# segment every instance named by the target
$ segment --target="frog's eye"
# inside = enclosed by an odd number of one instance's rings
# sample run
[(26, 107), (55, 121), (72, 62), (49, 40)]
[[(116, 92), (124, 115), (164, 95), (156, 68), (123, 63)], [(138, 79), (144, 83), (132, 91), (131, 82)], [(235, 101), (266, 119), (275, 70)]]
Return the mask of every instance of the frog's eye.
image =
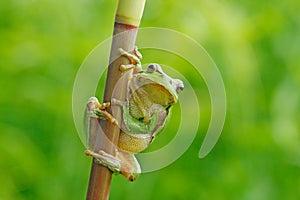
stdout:
[(156, 66), (154, 64), (150, 64), (147, 68), (147, 72), (150, 72), (151, 73), (156, 71)]
[(176, 89), (176, 91), (178, 94), (182, 92), (184, 88), (183, 86), (178, 86)]
[(177, 83), (176, 91), (178, 94), (182, 92), (184, 88), (183, 82), (179, 80), (178, 81), (178, 85)]

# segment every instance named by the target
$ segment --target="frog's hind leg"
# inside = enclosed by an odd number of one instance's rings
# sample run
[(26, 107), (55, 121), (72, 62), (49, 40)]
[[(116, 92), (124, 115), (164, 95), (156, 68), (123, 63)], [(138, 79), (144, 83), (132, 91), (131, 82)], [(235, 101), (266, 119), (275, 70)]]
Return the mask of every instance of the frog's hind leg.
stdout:
[(91, 97), (88, 102), (87, 105), (87, 111), (86, 111), (89, 117), (94, 117), (107, 120), (111, 123), (115, 125), (118, 125), (117, 121), (110, 113), (106, 111), (106, 107), (107, 108), (112, 105), (111, 104), (110, 102), (107, 102), (100, 104), (97, 98), (95, 97)]
[(117, 156), (112, 156), (114, 155), (109, 154), (102, 150), (98, 151), (98, 153), (94, 152), (90, 150), (86, 150), (85, 153), (86, 156), (91, 156), (95, 158), (95, 162), (98, 164), (102, 165), (108, 168), (113, 172), (115, 173), (119, 173), (121, 169), (121, 161), (118, 157), (118, 153), (117, 149), (116, 152)]

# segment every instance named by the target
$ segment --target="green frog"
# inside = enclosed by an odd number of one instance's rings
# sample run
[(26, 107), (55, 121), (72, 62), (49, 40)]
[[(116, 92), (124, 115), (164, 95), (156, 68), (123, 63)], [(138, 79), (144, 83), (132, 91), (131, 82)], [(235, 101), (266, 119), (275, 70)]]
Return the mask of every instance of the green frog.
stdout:
[[(121, 128), (116, 155), (110, 155), (103, 151), (95, 152), (91, 150), (86, 150), (86, 155), (92, 156), (96, 159), (98, 163), (104, 165), (114, 172), (119, 172), (127, 179), (131, 181), (135, 180), (141, 172), (140, 166), (134, 154), (141, 152), (149, 146), (163, 127), (168, 116), (170, 108), (178, 101), (178, 95), (184, 90), (184, 85), (181, 80), (172, 78), (165, 73), (159, 64), (149, 64), (146, 70), (142, 70), (140, 59), (143, 57), (138, 51), (136, 47), (132, 53), (127, 52), (119, 48), (121, 55), (127, 57), (131, 63), (119, 66), (121, 71), (125, 71), (133, 68), (134, 72), (129, 80), (128, 87), (128, 95), (127, 100), (123, 102), (114, 98), (109, 102), (100, 104), (96, 97), (91, 97), (87, 104), (87, 120), (91, 117), (96, 117), (107, 120)], [(118, 121), (105, 109), (110, 106), (121, 106), (122, 110), (122, 118), (121, 122)]]

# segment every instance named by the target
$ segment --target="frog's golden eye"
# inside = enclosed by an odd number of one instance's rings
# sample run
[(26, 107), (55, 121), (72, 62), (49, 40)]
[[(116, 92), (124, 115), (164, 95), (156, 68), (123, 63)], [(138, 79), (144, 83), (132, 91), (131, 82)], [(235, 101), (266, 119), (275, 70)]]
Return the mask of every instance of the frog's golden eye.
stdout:
[(147, 68), (147, 72), (150, 72), (151, 73), (156, 71), (156, 66), (154, 64), (150, 64)]

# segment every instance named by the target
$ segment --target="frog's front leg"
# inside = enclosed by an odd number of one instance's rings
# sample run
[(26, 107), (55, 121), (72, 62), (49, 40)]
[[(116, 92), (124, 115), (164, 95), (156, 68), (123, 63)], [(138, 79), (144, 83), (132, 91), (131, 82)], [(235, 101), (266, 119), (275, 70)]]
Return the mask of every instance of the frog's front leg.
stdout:
[(112, 105), (111, 104), (110, 102), (107, 102), (100, 104), (97, 98), (95, 97), (91, 97), (88, 102), (87, 105), (87, 117), (94, 117), (107, 120), (111, 123), (115, 125), (118, 125), (118, 123), (116, 119), (108, 112), (105, 109)]
[(142, 70), (141, 63), (141, 61), (140, 61), (142, 57), (141, 53), (138, 50), (136, 46), (132, 54), (128, 52), (127, 52), (121, 48), (119, 48), (119, 51), (121, 55), (127, 57), (129, 59), (130, 63), (126, 65), (121, 65), (120, 68), (121, 71), (126, 71), (130, 69), (136, 68), (138, 71)]

